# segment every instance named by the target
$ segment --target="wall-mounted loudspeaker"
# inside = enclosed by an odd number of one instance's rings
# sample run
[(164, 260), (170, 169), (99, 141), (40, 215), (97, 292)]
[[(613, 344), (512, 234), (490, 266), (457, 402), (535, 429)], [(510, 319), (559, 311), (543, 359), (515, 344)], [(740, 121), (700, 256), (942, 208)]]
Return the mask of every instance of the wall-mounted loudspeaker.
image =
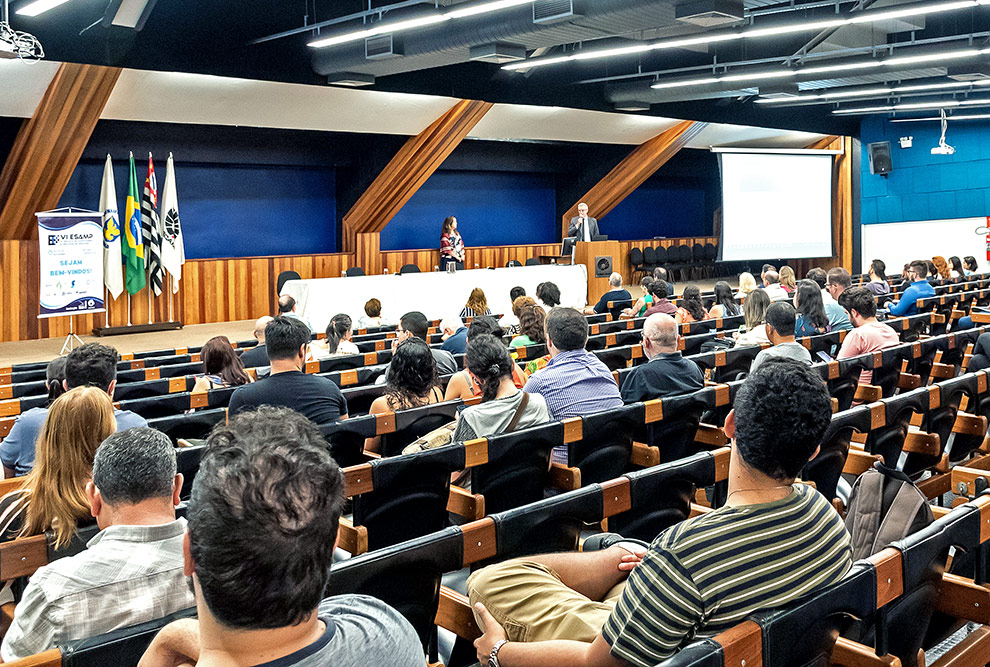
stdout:
[(600, 256), (595, 258), (595, 278), (609, 277), (613, 271), (612, 266), (612, 256)]
[(888, 174), (892, 169), (890, 142), (877, 142), (868, 144), (868, 148), (870, 171), (871, 174)]

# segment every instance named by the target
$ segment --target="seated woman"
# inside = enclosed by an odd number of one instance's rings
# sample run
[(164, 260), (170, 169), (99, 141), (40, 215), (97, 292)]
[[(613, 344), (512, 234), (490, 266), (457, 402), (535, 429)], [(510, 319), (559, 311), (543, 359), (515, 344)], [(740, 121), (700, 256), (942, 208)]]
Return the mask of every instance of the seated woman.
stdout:
[[(452, 375), (447, 385), (443, 400), (468, 399), (482, 394), (482, 388), (467, 370), (462, 370)], [(491, 335), (501, 340), (502, 330), (494, 318), (490, 317), (481, 317), (474, 320), (467, 330), (467, 343), (469, 347), (472, 340), (482, 334)], [(528, 376), (520, 370), (517, 365), (513, 364), (513, 371), (512, 378), (515, 385), (520, 388), (525, 385)], [(529, 309), (542, 310), (534, 303)]]
[(797, 291), (794, 299), (794, 303), (797, 314), (795, 328), (795, 336), (800, 337), (826, 333), (831, 330), (829, 319), (825, 311), (821, 290), (815, 281), (805, 279), (799, 282)]
[(363, 315), (358, 319), (357, 326), (358, 329), (365, 329), (385, 326), (389, 326), (391, 323), (381, 316), (381, 302), (376, 297), (368, 300), (364, 306), (365, 315)]
[(764, 290), (755, 289), (743, 302), (743, 312), (745, 323), (745, 330), (735, 334), (735, 347), (758, 345), (770, 345), (765, 322), (766, 311), (771, 302), (769, 297)]
[(452, 441), (459, 442), (481, 437), (489, 437), (550, 422), (550, 416), (545, 399), (538, 394), (529, 394), (522, 392), (513, 379), (516, 366), (501, 340), (489, 334), (478, 334), (470, 340), (467, 350), (465, 360), (469, 373), (481, 389), (482, 403), (467, 407), (459, 414)]
[(700, 294), (700, 289), (694, 285), (689, 285), (683, 289), (682, 298), (682, 306), (678, 308), (674, 316), (675, 320), (678, 324), (702, 321), (709, 318), (709, 314), (704, 307)]
[(745, 297), (757, 289), (757, 286), (754, 275), (748, 272), (744, 272), (739, 275), (738, 282), (738, 289), (737, 296), (741, 299), (745, 299)]
[(970, 276), (975, 274), (979, 271), (979, 267), (977, 262), (974, 256), (967, 256), (963, 258), (965, 276)]
[(55, 400), (65, 392), (65, 384), (64, 386), (66, 359), (64, 355), (51, 360), (46, 369), (46, 383), (48, 390), (48, 398), (46, 407), (50, 407)]
[(488, 306), (487, 299), (482, 289), (476, 286), (471, 292), (464, 308), (460, 311), (459, 316), (461, 319), (478, 317), (492, 314)]
[[(429, 346), (421, 339), (413, 337), (402, 341), (396, 348), (388, 369), (385, 394), (375, 399), (370, 406), (369, 414), (389, 414), (397, 411), (440, 402), (443, 397), (438, 380), (437, 366)], [(365, 439), (365, 450), (377, 454), (380, 444), (380, 437)]]
[(792, 267), (786, 265), (781, 268), (779, 275), (781, 287), (790, 295), (793, 295), (796, 290), (796, 278), (795, 273)]
[(544, 310), (548, 312), (552, 308), (560, 305), (561, 301), (561, 296), (559, 287), (555, 283), (547, 281), (538, 285), (536, 291), (536, 295)]
[(238, 386), (250, 383), (254, 381), (244, 368), (243, 362), (234, 350), (227, 336), (217, 336), (206, 342), (200, 352), (205, 374), (197, 377), (193, 388), (194, 392), (208, 391), (212, 389)]
[[(525, 295), (521, 295), (513, 299), (511, 318), (507, 314), (499, 323), (507, 335), (510, 334), (517, 337), (520, 333), (520, 317), (523, 310), (536, 305), (536, 301), (531, 297)], [(514, 324), (506, 327), (504, 322), (507, 318), (514, 320)]]
[(36, 444), (36, 459), (33, 469), (27, 475), (21, 488), (0, 498), (0, 541), (43, 534), (50, 529), (54, 532), (56, 549), (65, 546), (76, 533), (77, 525), (85, 525), (93, 522), (85, 489), (92, 476), (92, 465), (96, 450), (103, 441), (117, 430), (112, 402), (104, 390), (94, 387), (76, 387), (53, 401)]
[(955, 278), (962, 278), (966, 275), (961, 259), (957, 256), (951, 256), (948, 261), (951, 267), (951, 275)]
[(622, 317), (631, 318), (635, 318), (642, 317), (646, 310), (650, 308), (653, 304), (653, 297), (649, 290), (650, 285), (655, 279), (651, 276), (644, 276), (641, 280), (640, 286), (645, 294), (637, 300), (631, 308), (624, 309), (621, 314)]
[(360, 354), (359, 348), (351, 340), (353, 332), (351, 324), (352, 320), (347, 314), (339, 313), (332, 318), (326, 330), (326, 339), (322, 341), (315, 341), (310, 344), (310, 357), (315, 360), (325, 359), (334, 356)]
[(714, 286), (714, 302), (709, 311), (709, 316), (713, 318), (724, 318), (736, 316), (742, 313), (742, 309), (735, 301), (731, 287), (726, 281), (718, 281)]
[[(937, 277), (943, 280), (951, 280), (952, 278), (951, 268), (943, 256), (933, 256), (932, 261), (933, 264), (936, 268), (938, 275)], [(934, 273), (930, 273), (930, 275), (934, 275)]]

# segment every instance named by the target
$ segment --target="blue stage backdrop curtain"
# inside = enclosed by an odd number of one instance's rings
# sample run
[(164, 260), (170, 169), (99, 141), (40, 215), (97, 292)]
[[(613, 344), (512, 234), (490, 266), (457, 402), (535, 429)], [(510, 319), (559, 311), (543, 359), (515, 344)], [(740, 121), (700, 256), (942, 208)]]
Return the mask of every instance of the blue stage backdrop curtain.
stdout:
[(678, 237), (707, 236), (712, 233), (712, 222), (706, 211), (706, 192), (701, 189), (678, 188), (655, 184), (648, 181), (635, 190), (605, 216), (599, 219), (599, 227), (602, 234), (608, 235), (610, 240), (628, 240), (651, 239), (655, 236)]
[(404, 250), (426, 248), (439, 248), (442, 224), (447, 215), (454, 215), (467, 245), (474, 246), (551, 243), (556, 242), (558, 222), (555, 218), (555, 192), (553, 175), (547, 174), (496, 172), (436, 171), (393, 219), (381, 234), (381, 250)]
[[(176, 175), (186, 254), (187, 259), (261, 256), (336, 252), (335, 170), (327, 167), (217, 165), (213, 164), (184, 164), (176, 158)], [(103, 163), (86, 160), (78, 165), (58, 205), (97, 209), (99, 201)], [(119, 184), (127, 181), (127, 156), (114, 156), (115, 179), (118, 184), (118, 206), (122, 207), (124, 193)], [(164, 163), (168, 154), (156, 156)]]

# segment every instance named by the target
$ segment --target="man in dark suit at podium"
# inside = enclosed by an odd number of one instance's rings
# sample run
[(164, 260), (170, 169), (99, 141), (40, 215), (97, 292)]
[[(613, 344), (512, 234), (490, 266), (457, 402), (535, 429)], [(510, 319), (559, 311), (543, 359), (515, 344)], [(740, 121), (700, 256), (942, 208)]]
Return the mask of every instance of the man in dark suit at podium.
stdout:
[(599, 231), (597, 219), (588, 215), (588, 205), (583, 202), (577, 206), (578, 215), (571, 219), (568, 229), (567, 236), (575, 238), (578, 241), (590, 241), (599, 235)]

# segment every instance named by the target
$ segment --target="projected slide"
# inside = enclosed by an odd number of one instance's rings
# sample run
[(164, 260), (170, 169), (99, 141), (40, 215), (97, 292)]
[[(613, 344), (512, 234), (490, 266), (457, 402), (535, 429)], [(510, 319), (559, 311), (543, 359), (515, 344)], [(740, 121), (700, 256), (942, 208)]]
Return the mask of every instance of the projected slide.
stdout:
[(831, 202), (832, 155), (810, 155), (722, 153), (720, 157), (722, 181), (722, 259), (727, 261), (777, 258), (832, 257)]

